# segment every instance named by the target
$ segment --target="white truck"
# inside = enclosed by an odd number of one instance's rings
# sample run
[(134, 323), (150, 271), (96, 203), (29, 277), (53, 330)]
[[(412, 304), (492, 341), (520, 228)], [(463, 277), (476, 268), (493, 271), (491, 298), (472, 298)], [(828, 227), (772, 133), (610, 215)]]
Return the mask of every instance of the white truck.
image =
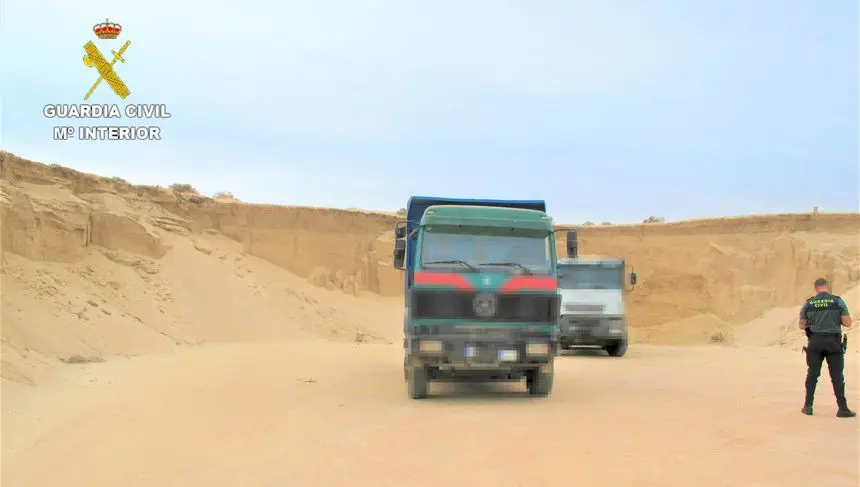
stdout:
[[(559, 348), (567, 350), (577, 347), (598, 347), (607, 351), (610, 356), (621, 357), (626, 353), (628, 346), (628, 334), (624, 298), (626, 283), (625, 263), (622, 259), (606, 258), (587, 259), (578, 257), (578, 247), (576, 231), (568, 231), (567, 236), (567, 259), (559, 259), (557, 263), (558, 281), (558, 290), (560, 297), (560, 315), (558, 335)], [(629, 278), (631, 286), (636, 285), (636, 273), (631, 271)]]

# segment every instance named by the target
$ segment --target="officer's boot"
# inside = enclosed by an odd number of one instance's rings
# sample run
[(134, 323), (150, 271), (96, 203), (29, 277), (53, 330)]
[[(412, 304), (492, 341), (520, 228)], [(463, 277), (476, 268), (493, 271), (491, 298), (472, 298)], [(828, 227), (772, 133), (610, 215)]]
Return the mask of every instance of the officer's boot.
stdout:
[(848, 418), (855, 417), (856, 413), (846, 407), (840, 407), (837, 413), (837, 417), (842, 418)]
[(855, 417), (856, 413), (848, 408), (846, 399), (844, 395), (837, 397), (837, 402), (838, 406), (837, 417), (842, 418), (848, 418)]
[(801, 410), (802, 413), (809, 416), (813, 416), (813, 406), (814, 394), (816, 386), (816, 382), (811, 382), (807, 379), (806, 386), (806, 392), (804, 404), (803, 408)]
[(837, 402), (838, 410), (837, 417), (844, 418), (856, 417), (856, 413), (849, 409), (847, 405), (847, 401), (845, 395), (845, 386), (843, 377), (839, 374), (833, 382), (833, 387)]

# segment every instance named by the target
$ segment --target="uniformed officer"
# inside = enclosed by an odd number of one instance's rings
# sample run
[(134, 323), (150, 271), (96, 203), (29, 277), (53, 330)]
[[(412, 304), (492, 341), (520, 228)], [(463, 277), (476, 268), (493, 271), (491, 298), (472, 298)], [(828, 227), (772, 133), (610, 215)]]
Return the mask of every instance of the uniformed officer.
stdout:
[(837, 417), (846, 418), (857, 416), (848, 407), (845, 395), (845, 386), (843, 373), (844, 365), (844, 354), (841, 341), (841, 325), (849, 329), (852, 325), (847, 306), (841, 297), (831, 294), (829, 285), (826, 279), (820, 278), (814, 282), (815, 294), (805, 302), (800, 311), (799, 328), (807, 331), (808, 341), (806, 356), (808, 370), (805, 384), (806, 390), (805, 402), (801, 412), (811, 416), (813, 412), (813, 402), (815, 389), (821, 370), (822, 362), (826, 360), (838, 408)]

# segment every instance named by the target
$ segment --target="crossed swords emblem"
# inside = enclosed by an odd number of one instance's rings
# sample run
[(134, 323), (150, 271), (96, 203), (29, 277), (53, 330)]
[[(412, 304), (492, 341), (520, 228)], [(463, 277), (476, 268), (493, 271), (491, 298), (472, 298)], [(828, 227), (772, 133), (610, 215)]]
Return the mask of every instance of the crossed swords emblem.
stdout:
[(83, 58), (84, 64), (89, 67), (95, 67), (100, 76), (85, 95), (84, 100), (88, 99), (104, 79), (110, 87), (120, 98), (125, 99), (131, 94), (129, 89), (113, 69), (114, 64), (118, 61), (125, 63), (124, 53), (130, 45), (131, 41), (126, 41), (119, 51), (110, 51), (113, 55), (113, 60), (108, 62), (92, 41), (89, 41), (83, 46), (86, 53)]

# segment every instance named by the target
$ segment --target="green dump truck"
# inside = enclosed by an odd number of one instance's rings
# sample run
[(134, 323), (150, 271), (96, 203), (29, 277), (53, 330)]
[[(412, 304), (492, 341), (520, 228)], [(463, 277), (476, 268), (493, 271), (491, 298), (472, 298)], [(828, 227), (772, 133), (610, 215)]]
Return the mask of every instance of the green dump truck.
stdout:
[(405, 270), (404, 371), (409, 396), (414, 399), (427, 397), (429, 383), (435, 381), (516, 381), (525, 378), (529, 394), (546, 397), (552, 391), (559, 313), (559, 299), (557, 290), (555, 241), (551, 218), (547, 215), (543, 201), (472, 200), (414, 197), (408, 203), (407, 220), (395, 227), (394, 267)]

